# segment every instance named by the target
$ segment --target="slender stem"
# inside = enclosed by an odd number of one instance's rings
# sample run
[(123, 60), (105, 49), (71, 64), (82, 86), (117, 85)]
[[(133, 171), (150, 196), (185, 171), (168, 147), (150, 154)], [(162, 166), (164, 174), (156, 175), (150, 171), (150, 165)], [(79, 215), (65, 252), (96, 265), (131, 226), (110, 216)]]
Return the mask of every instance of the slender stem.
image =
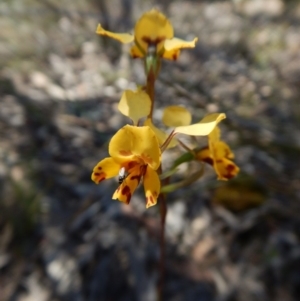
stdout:
[[(163, 299), (164, 282), (165, 274), (165, 224), (167, 211), (166, 200), (166, 194), (159, 194), (160, 217), (160, 223), (161, 221), (160, 230), (160, 236), (159, 240), (160, 248), (159, 273), (159, 280), (157, 288), (157, 300), (162, 301)], [(146, 91), (149, 96), (151, 100), (151, 109), (148, 118), (152, 120), (153, 111), (154, 107), (155, 93), (155, 82), (158, 71), (157, 67), (154, 72), (153, 67), (148, 71), (147, 78)], [(158, 174), (162, 174), (162, 167), (160, 166), (158, 170)], [(168, 183), (168, 179), (165, 179), (164, 182)], [(147, 70), (147, 68), (144, 69)]]
[(160, 276), (159, 274), (158, 293), (158, 301), (162, 301), (163, 300), (163, 296), (165, 277), (165, 224), (167, 211), (166, 200), (166, 195), (164, 194), (160, 194), (159, 202), (160, 208), (160, 220), (161, 224), (160, 231), (160, 253), (159, 268)]
[(172, 192), (180, 188), (185, 187), (189, 185), (197, 180), (201, 177), (202, 177), (204, 170), (204, 166), (203, 163), (200, 170), (179, 182), (174, 183), (170, 184), (167, 184), (161, 187), (161, 193), (167, 193)]
[(179, 139), (177, 140), (180, 145), (186, 150), (191, 153), (194, 154), (194, 150), (190, 148), (184, 143), (180, 140)]
[(175, 135), (177, 133), (174, 133), (174, 129), (169, 135), (165, 141), (161, 146), (160, 149), (161, 147), (161, 152), (164, 152), (167, 147), (170, 143), (172, 139)]
[(155, 75), (153, 71), (151, 70), (147, 76), (147, 78), (146, 91), (149, 96), (151, 100), (151, 109), (149, 114), (148, 117), (149, 118), (152, 120), (153, 111), (154, 107), (154, 101), (155, 83)]

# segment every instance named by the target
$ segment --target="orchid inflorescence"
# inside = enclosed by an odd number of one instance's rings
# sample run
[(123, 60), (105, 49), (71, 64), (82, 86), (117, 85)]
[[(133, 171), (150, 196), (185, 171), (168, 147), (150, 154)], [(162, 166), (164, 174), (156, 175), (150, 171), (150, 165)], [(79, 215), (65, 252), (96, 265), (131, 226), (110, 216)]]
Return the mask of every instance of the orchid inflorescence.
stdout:
[[(202, 170), (183, 182), (172, 184), (164, 184), (164, 179), (174, 174), (178, 165), (192, 160), (207, 163), (213, 166), (219, 180), (227, 180), (233, 177), (238, 173), (239, 169), (232, 160), (234, 156), (228, 145), (220, 139), (220, 130), (217, 124), (226, 117), (224, 113), (215, 113), (207, 115), (197, 123), (191, 124), (192, 117), (189, 111), (183, 107), (176, 105), (165, 108), (162, 121), (170, 130), (170, 134), (166, 133), (155, 126), (152, 118), (154, 107), (154, 85), (159, 73), (162, 59), (176, 61), (182, 48), (194, 48), (197, 40), (187, 41), (174, 37), (173, 28), (169, 20), (158, 9), (152, 9), (142, 15), (135, 25), (134, 34), (122, 33), (115, 33), (105, 30), (99, 23), (96, 33), (117, 40), (122, 43), (133, 43), (130, 53), (133, 58), (141, 58), (144, 64), (147, 81), (145, 86), (134, 91), (127, 90), (123, 92), (118, 108), (121, 113), (132, 120), (132, 124), (124, 126), (111, 138), (108, 151), (110, 156), (100, 161), (94, 168), (92, 174), (92, 180), (97, 184), (106, 179), (119, 176), (119, 185), (112, 198), (129, 204), (132, 195), (142, 180), (144, 186), (147, 208), (156, 204), (161, 193), (173, 191), (183, 186), (189, 185), (203, 174)], [(162, 153), (174, 146), (183, 146), (186, 152), (174, 162), (173, 168), (163, 174), (162, 167)], [(196, 146), (192, 149), (188, 147), (179, 139), (177, 134), (182, 134), (190, 136), (208, 136), (208, 146), (200, 149)]]

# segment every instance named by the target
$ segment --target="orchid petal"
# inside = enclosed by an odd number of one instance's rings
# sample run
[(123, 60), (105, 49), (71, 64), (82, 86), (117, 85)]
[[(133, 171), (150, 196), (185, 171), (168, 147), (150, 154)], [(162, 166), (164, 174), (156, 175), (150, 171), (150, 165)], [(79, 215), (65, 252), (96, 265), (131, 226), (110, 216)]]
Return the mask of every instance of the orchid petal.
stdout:
[(118, 108), (121, 113), (126, 116), (132, 119), (134, 125), (137, 125), (138, 121), (142, 118), (148, 115), (149, 115), (151, 108), (151, 100), (149, 96), (146, 92), (140, 90), (134, 91), (127, 90), (123, 92), (121, 99), (118, 105)]
[(136, 41), (144, 51), (146, 54), (148, 49), (148, 45), (151, 44), (156, 46), (157, 54), (163, 49), (164, 40), (169, 39), (173, 37), (173, 28), (169, 20), (160, 12), (156, 9), (152, 9), (144, 14), (142, 16), (137, 22), (135, 26), (134, 33)]
[(198, 40), (198, 38), (194, 38), (193, 41), (186, 41), (175, 37), (171, 39), (166, 39), (164, 42), (164, 49), (167, 51), (175, 50), (185, 48), (194, 48), (196, 43)]
[(128, 161), (133, 160), (137, 160), (141, 162), (141, 164), (147, 164), (151, 166), (155, 170), (160, 166), (161, 154), (158, 142), (156, 137), (153, 131), (148, 126), (138, 127), (126, 125), (117, 132), (112, 138), (109, 145), (109, 154), (113, 157), (115, 161), (120, 162)]
[(183, 107), (179, 106), (169, 106), (164, 109), (162, 120), (165, 125), (171, 127), (185, 126), (190, 124), (192, 119), (192, 117), (189, 111)]
[(144, 176), (144, 187), (146, 199), (146, 208), (148, 208), (156, 204), (157, 203), (157, 199), (160, 191), (160, 180), (156, 171), (155, 171), (150, 167), (148, 165), (146, 172)]
[(211, 132), (216, 126), (220, 121), (226, 118), (226, 115), (223, 113), (215, 113), (209, 115), (205, 117), (198, 123), (186, 126), (184, 126), (176, 127), (174, 131), (175, 133), (179, 133), (194, 136), (205, 136), (211, 133)]
[(109, 157), (102, 160), (94, 167), (91, 178), (96, 184), (98, 184), (102, 181), (109, 178), (114, 177), (118, 174), (120, 168), (120, 164), (114, 161), (113, 158), (112, 158)]
[(126, 33), (116, 33), (108, 31), (102, 28), (101, 24), (98, 24), (98, 26), (96, 32), (96, 33), (100, 35), (107, 36), (116, 40), (124, 44), (130, 43), (134, 41), (134, 36), (130, 34)]

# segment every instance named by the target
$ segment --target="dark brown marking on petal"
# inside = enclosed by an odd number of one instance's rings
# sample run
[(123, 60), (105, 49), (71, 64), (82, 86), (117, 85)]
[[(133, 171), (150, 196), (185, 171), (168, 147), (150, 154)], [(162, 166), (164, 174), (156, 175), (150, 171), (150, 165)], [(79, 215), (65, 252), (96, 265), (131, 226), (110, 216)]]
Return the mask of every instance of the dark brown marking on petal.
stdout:
[(121, 193), (124, 195), (128, 194), (129, 192), (130, 194), (130, 190), (129, 186), (125, 185), (127, 186), (124, 186)]
[(143, 41), (149, 45), (154, 45), (154, 46), (158, 44), (166, 39), (167, 38), (163, 36), (161, 37), (157, 37), (156, 39), (152, 39), (148, 37), (142, 37), (142, 41)]
[(147, 165), (141, 165), (140, 168), (140, 175), (143, 176), (145, 175), (147, 169)]
[(128, 156), (132, 155), (132, 152), (131, 151), (121, 150), (120, 149), (119, 154), (123, 156)]
[(95, 183), (98, 184), (106, 179), (105, 174), (103, 173), (93, 173), (92, 177)]
[(172, 56), (172, 58), (175, 62), (177, 60), (178, 56), (175, 52)]
[(121, 190), (122, 195), (125, 195), (126, 197), (126, 204), (129, 204), (131, 197), (131, 192), (129, 186), (125, 185), (127, 186), (123, 187), (122, 192)]
[(103, 167), (99, 166), (96, 168), (100, 171), (103, 169), (101, 168)]
[(156, 191), (152, 191), (154, 192), (152, 193), (154, 197), (156, 197), (157, 199), (158, 193)]
[(216, 162), (218, 163), (222, 163), (223, 161), (223, 159), (217, 159)]
[(235, 170), (235, 166), (233, 164), (229, 164), (228, 166), (227, 164), (226, 170), (229, 172), (231, 172)]
[(128, 170), (134, 167), (134, 166), (138, 163), (134, 161), (130, 161), (128, 164), (128, 169), (127, 167)]
[(150, 205), (154, 204), (154, 199), (152, 195), (148, 196), (150, 197), (146, 197), (146, 204), (148, 208), (150, 204), (152, 204)]
[(208, 157), (204, 158), (201, 160), (204, 161), (204, 162), (209, 164), (212, 165), (214, 164), (214, 162), (212, 158)]
[(234, 177), (236, 175), (234, 174), (235, 166), (233, 164), (229, 164), (226, 168), (227, 172), (227, 175), (225, 177), (228, 179), (230, 179)]
[(227, 173), (222, 175), (224, 178), (229, 179), (233, 178), (235, 176), (234, 169), (235, 171), (235, 166), (232, 164), (230, 164), (226, 166), (226, 169)]
[(133, 175), (135, 176), (130, 176), (130, 180), (137, 180), (138, 184), (139, 183), (141, 179), (141, 175)]

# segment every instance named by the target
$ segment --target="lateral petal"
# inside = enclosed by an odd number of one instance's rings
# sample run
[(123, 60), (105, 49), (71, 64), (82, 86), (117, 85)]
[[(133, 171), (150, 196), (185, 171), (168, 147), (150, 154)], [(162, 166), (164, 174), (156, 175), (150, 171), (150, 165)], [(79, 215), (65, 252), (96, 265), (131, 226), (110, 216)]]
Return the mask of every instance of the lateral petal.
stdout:
[(220, 121), (226, 118), (226, 115), (223, 113), (216, 113), (205, 116), (199, 123), (198, 123), (186, 126), (182, 126), (178, 127), (175, 128), (175, 133), (180, 133), (193, 136), (205, 136), (211, 133), (212, 131)]
[(184, 48), (194, 48), (196, 43), (198, 40), (198, 38), (194, 38), (193, 41), (186, 41), (175, 37), (171, 39), (166, 39), (164, 42), (164, 49), (167, 51), (176, 50)]
[(112, 159), (112, 158), (108, 157), (97, 163), (97, 164), (94, 168), (91, 177), (92, 180), (97, 184), (106, 179), (114, 177), (118, 175), (120, 168), (120, 164), (116, 162)]
[(144, 176), (144, 187), (146, 199), (146, 208), (148, 208), (156, 204), (157, 203), (157, 199), (159, 195), (161, 186), (159, 177), (156, 171), (155, 171), (150, 167), (148, 165), (146, 172)]
[(162, 56), (164, 59), (173, 60), (171, 61), (176, 61), (178, 58), (180, 54), (180, 50), (178, 49), (174, 49), (172, 50), (168, 50), (170, 51), (164, 50)]
[(134, 41), (134, 36), (130, 34), (126, 33), (116, 33), (105, 30), (101, 25), (102, 24), (98, 24), (96, 31), (97, 34), (109, 37), (114, 39), (124, 44), (130, 43)]

